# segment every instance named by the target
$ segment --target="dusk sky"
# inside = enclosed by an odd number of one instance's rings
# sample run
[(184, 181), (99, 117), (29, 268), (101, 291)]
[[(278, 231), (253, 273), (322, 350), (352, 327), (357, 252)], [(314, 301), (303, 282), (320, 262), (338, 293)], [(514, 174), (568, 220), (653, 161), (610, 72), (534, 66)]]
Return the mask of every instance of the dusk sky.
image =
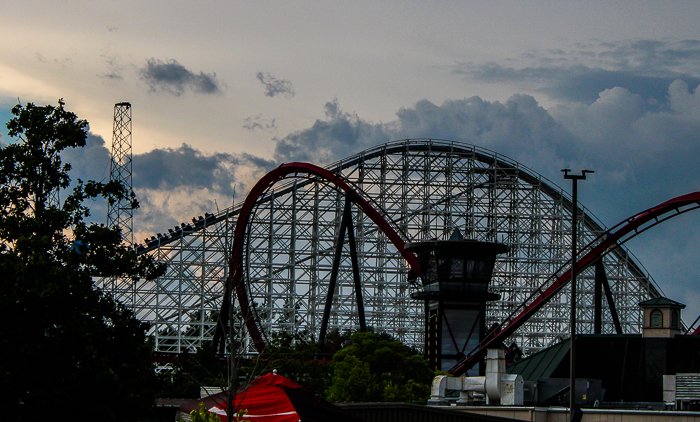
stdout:
[[(596, 170), (579, 188), (581, 202), (607, 226), (673, 197), (700, 190), (700, 24), (700, 1), (433, 1), (411, 2), (383, 1), (252, 1), (80, 1), (58, 2), (27, 0), (5, 4), (0, 19), (0, 121), (4, 126), (16, 101), (55, 105), (63, 97), (69, 110), (91, 123), (88, 148), (65, 155), (75, 165), (74, 178), (108, 179), (114, 103), (128, 101), (133, 105), (134, 186), (142, 206), (136, 217), (137, 239), (231, 204), (234, 185), (238, 202), (258, 177), (280, 163), (301, 160), (323, 165), (381, 143), (397, 139), (427, 137), (454, 140), (481, 146), (513, 159), (569, 190), (559, 171), (563, 168)], [(688, 305), (683, 319), (690, 324), (700, 312), (700, 212), (691, 212), (657, 227), (626, 244), (671, 298)], [(4, 132), (0, 142), (12, 142)]]

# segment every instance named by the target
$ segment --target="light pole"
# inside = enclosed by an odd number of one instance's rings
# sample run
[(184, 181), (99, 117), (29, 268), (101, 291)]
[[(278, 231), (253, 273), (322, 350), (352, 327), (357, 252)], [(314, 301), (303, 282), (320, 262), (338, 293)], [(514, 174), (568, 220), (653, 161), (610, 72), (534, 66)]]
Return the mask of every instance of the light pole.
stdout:
[(564, 174), (564, 179), (568, 179), (572, 180), (572, 215), (571, 254), (572, 258), (571, 275), (571, 296), (570, 329), (571, 333), (570, 342), (570, 389), (569, 393), (570, 397), (570, 422), (579, 421), (582, 417), (575, 405), (575, 347), (576, 325), (576, 309), (577, 305), (576, 296), (577, 251), (577, 221), (578, 223), (577, 212), (578, 208), (577, 203), (577, 184), (578, 180), (586, 180), (586, 173), (594, 173), (590, 170), (582, 170), (580, 175), (570, 174), (571, 169), (561, 169)]

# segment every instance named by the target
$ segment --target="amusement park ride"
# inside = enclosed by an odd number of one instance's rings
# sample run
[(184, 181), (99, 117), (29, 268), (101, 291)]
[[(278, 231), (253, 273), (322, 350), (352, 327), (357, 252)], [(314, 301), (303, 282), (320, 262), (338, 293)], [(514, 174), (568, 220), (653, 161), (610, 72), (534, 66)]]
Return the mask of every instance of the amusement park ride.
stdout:
[[(419, 260), (406, 245), (447, 239), (457, 230), (473, 241), (508, 245), (495, 261), (488, 293), (500, 299), (485, 303), (484, 326), (494, 328), (476, 347), (468, 347), (448, 370), (462, 375), (480, 361), (490, 345), (515, 342), (528, 355), (568, 337), (570, 293), (565, 288), (571, 277), (571, 200), (563, 189), (519, 163), (477, 146), (441, 140), (422, 139), (398, 141), (377, 146), (323, 168), (307, 163), (286, 163), (268, 173), (253, 187), (244, 202), (217, 213), (195, 218), (133, 247), (139, 254), (149, 254), (168, 265), (167, 274), (154, 281), (105, 283), (102, 287), (135, 312), (140, 319), (151, 323), (157, 352), (179, 353), (211, 340), (222, 348), (226, 340), (226, 318), (232, 315), (247, 353), (262, 352), (272, 333), (283, 332), (309, 339), (323, 338), (328, 330), (358, 330), (372, 327), (419, 349), (425, 349), (425, 303), (411, 298), (422, 290)], [(662, 295), (654, 280), (622, 244), (644, 231), (672, 217), (700, 207), (700, 192), (675, 198), (637, 214), (609, 229), (583, 207), (577, 209), (579, 224), (577, 267), (577, 333), (641, 333), (642, 315), (639, 303)], [(601, 306), (600, 287), (605, 287), (607, 306)]]

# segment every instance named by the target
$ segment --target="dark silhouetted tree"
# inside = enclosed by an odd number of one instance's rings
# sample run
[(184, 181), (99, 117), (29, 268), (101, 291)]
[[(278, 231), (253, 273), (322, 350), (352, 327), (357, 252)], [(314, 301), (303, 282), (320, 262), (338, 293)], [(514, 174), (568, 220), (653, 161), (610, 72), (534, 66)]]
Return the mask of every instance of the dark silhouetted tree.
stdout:
[[(70, 191), (69, 164), (61, 162), (61, 151), (85, 146), (87, 123), (65, 109), (63, 100), (56, 106), (17, 105), (11, 110), (14, 117), (7, 125), (9, 136), (13, 138), (0, 152), (0, 317), (4, 325), (0, 349), (0, 388), (4, 402), (10, 405), (3, 407), (3, 420), (50, 420), (76, 411), (86, 419), (128, 421), (142, 418), (152, 405), (157, 384), (152, 361), (152, 347), (147, 340), (146, 325), (140, 322), (126, 309), (93, 287), (93, 277), (128, 277), (123, 282), (135, 282), (139, 277), (154, 278), (163, 272), (163, 268), (125, 248), (118, 229), (85, 222), (90, 213), (87, 202), (99, 198), (112, 202), (125, 199), (137, 206), (132, 192), (118, 182), (77, 181)], [(59, 189), (66, 195), (62, 203), (53, 199)]]
[(429, 368), (427, 360), (409, 347), (385, 334), (377, 334), (370, 332), (358, 332), (352, 335), (350, 345), (335, 353), (332, 362), (333, 375), (330, 385), (326, 391), (326, 399), (331, 401), (411, 402), (427, 400), (435, 372)]

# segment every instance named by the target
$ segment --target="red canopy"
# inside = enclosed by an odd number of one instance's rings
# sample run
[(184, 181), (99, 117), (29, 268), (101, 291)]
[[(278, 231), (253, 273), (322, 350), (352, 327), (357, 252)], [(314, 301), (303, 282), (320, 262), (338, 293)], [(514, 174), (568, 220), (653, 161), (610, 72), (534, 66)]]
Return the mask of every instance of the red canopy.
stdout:
[[(360, 420), (342, 411), (337, 407), (317, 397), (289, 379), (279, 375), (270, 373), (256, 379), (242, 391), (235, 396), (233, 404), (236, 409), (243, 412), (242, 419), (254, 422), (315, 422), (327, 421), (330, 417), (335, 422), (355, 422)], [(198, 407), (199, 403), (203, 402), (208, 410), (219, 415), (223, 422), (226, 422), (226, 395), (222, 392), (200, 400), (195, 400), (179, 407), (181, 412), (187, 413)]]

